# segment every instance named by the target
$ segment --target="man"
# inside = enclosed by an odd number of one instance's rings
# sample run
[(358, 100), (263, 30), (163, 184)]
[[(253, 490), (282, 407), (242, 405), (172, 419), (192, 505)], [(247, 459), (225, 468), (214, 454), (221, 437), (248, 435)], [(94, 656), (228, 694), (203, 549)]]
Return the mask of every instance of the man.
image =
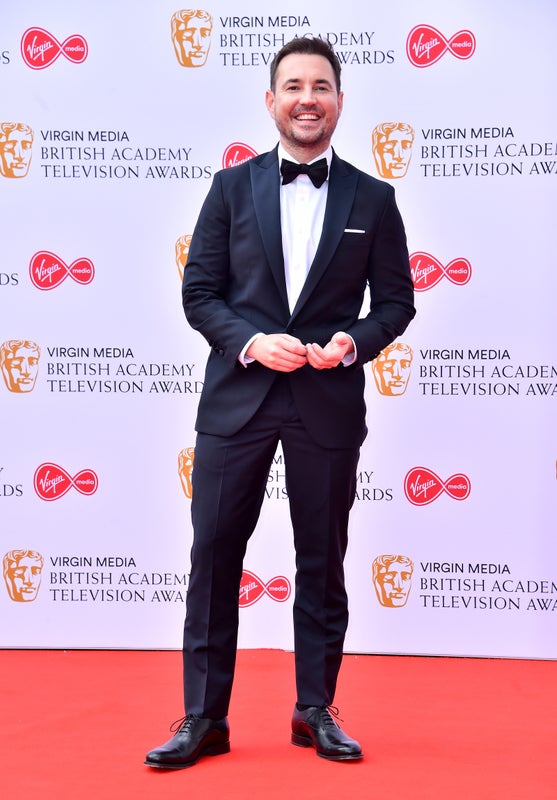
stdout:
[[(300, 37), (285, 45), (273, 59), (266, 105), (281, 135), (278, 147), (239, 166), (217, 173), (194, 230), (182, 287), (187, 321), (212, 345), (198, 411), (191, 508), (194, 536), (184, 635), (184, 684), (187, 715), (173, 739), (147, 755), (148, 766), (183, 769), (204, 755), (229, 752), (227, 715), (236, 656), (239, 588), (246, 545), (258, 519), (267, 477), (278, 442), (282, 443), (296, 554), (294, 621), (297, 700), (292, 721), (292, 744), (314, 748), (321, 757), (342, 761), (362, 758), (361, 746), (342, 731), (328, 711), (334, 697), (348, 617), (343, 567), (349, 511), (355, 497), (357, 458), (366, 433), (363, 366), (404, 330), (414, 314), (413, 291), (403, 227), (391, 187), (370, 178), (336, 156), (329, 145), (342, 109), (339, 62), (327, 42)], [(321, 174), (315, 185), (306, 173), (294, 178), (292, 162), (315, 162)], [(371, 287), (371, 308), (366, 318), (358, 319), (367, 284)]]

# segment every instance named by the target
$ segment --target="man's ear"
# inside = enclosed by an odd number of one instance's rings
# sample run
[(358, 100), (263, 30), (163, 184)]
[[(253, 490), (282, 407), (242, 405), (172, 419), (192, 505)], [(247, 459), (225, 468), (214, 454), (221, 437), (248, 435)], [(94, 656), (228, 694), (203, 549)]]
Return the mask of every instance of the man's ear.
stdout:
[(274, 107), (275, 103), (274, 93), (270, 90), (267, 90), (265, 96), (265, 103), (268, 110), (273, 120), (275, 117)]

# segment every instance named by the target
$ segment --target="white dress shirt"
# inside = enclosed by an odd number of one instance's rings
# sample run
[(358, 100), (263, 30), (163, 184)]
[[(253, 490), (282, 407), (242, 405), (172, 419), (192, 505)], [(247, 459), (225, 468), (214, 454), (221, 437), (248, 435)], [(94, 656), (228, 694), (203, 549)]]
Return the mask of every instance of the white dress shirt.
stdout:
[[(328, 179), (317, 189), (307, 175), (302, 174), (289, 184), (280, 186), (281, 227), (286, 284), (290, 309), (291, 313), (300, 294), (316, 252), (322, 232), (328, 188)], [(333, 150), (330, 146), (326, 151), (308, 163), (311, 163), (325, 157), (329, 168)], [(283, 158), (295, 161), (279, 143), (278, 151), (279, 165)]]
[[(315, 187), (308, 175), (300, 174), (292, 183), (280, 186), (280, 205), (282, 240), (286, 286), (290, 311), (292, 312), (302, 289), (315, 256), (322, 232), (329, 183), (328, 178), (319, 188)], [(254, 339), (264, 334), (258, 333), (249, 340), (238, 357), (241, 363), (246, 366), (254, 360), (245, 354)], [(298, 163), (279, 143), (278, 150), (278, 159), (279, 169), (283, 158)], [(332, 157), (332, 146), (308, 163), (326, 158), (329, 169)], [(343, 364), (347, 366), (356, 359), (355, 351), (343, 359)]]

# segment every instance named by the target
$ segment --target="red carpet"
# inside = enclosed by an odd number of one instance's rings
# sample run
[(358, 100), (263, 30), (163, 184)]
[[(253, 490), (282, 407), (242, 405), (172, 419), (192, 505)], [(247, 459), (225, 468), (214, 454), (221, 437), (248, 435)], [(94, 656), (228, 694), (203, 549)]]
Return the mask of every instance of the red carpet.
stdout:
[(203, 758), (191, 769), (168, 772), (143, 767), (144, 752), (169, 738), (168, 724), (181, 715), (181, 656), (178, 652), (62, 651), (7, 651), (0, 652), (2, 693), (0, 745), (2, 798), (41, 798), (117, 800), (190, 800), (201, 797), (222, 800), (288, 800), (295, 798), (409, 798), (413, 800), (557, 800), (557, 663), (548, 662), (372, 656), (345, 656), (336, 701), (348, 733), (362, 742), (365, 760), (351, 763), (332, 763), (316, 757), (314, 751), (289, 744), (289, 722), (294, 698), (293, 655), (279, 651), (240, 651), (231, 714), (231, 754)]

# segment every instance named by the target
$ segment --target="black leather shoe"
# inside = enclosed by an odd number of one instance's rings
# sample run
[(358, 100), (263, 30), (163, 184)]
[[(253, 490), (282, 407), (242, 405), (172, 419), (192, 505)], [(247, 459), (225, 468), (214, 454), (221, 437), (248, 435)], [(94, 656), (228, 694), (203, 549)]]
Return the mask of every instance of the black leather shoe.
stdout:
[(292, 733), (291, 740), (292, 744), (303, 747), (314, 747), (318, 756), (331, 760), (360, 760), (363, 756), (359, 743), (345, 734), (332, 717), (329, 708), (316, 706), (301, 710), (295, 707), (292, 722)]
[(151, 767), (170, 769), (181, 769), (193, 765), (202, 755), (218, 755), (230, 752), (229, 733), (229, 727), (227, 718), (219, 720), (206, 719), (193, 714), (189, 714), (173, 725), (171, 730), (175, 729), (174, 725), (179, 725), (177, 732), (168, 742), (148, 753), (144, 763)]

